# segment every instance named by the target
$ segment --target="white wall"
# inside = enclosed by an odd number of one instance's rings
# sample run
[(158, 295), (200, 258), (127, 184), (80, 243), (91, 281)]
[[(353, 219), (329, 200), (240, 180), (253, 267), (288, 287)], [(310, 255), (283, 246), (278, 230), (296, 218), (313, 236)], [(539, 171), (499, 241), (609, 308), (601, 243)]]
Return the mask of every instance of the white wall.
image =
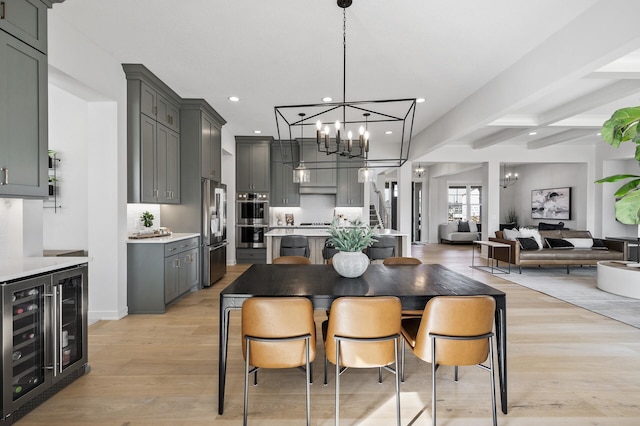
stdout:
[[(67, 232), (83, 232), (78, 229), (85, 226), (88, 252), (91, 259), (89, 270), (89, 320), (120, 318), (127, 314), (126, 297), (126, 102), (126, 82), (120, 63), (106, 52), (101, 50), (76, 31), (71, 23), (64, 21), (64, 5), (58, 5), (49, 11), (49, 52), (48, 59), (52, 84), (68, 94), (55, 93), (50, 108), (53, 118), (87, 130), (81, 135), (77, 129), (76, 142), (82, 144), (84, 139), (87, 169), (84, 181), (87, 189), (79, 194), (77, 200), (68, 200), (80, 206), (82, 197), (86, 205), (86, 222), (81, 222), (78, 226), (68, 225)], [(71, 101), (74, 95), (87, 103), (86, 112), (76, 116), (82, 102)], [(60, 239), (47, 238), (47, 243), (53, 247), (64, 243)], [(61, 100), (66, 104), (74, 104), (74, 110), (64, 110), (64, 106), (52, 103)], [(58, 134), (74, 131), (70, 129), (57, 129)], [(72, 214), (81, 214), (82, 206)]]
[(88, 102), (55, 86), (50, 83), (49, 88), (49, 149), (57, 152), (57, 184), (58, 188), (57, 203), (61, 208), (55, 210), (51, 208), (45, 208), (43, 212), (43, 249), (71, 249), (88, 250), (88, 205), (87, 201), (88, 189), (87, 176), (88, 172), (87, 149)]

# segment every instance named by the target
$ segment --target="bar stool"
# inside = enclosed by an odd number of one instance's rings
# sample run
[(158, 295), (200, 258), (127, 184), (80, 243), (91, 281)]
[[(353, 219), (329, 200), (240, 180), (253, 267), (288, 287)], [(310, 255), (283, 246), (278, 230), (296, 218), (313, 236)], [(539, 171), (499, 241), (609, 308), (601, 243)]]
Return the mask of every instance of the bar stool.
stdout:
[(336, 249), (333, 243), (331, 238), (327, 238), (325, 241), (324, 246), (322, 251), (322, 255), (325, 262), (325, 263), (329, 264), (334, 255), (340, 250)]
[(308, 240), (306, 236), (296, 235), (288, 235), (282, 237), (281, 241), (280, 250), (280, 256), (299, 256), (310, 257), (310, 252)]
[(371, 261), (382, 259), (395, 256), (396, 238), (392, 236), (386, 235), (376, 236), (375, 237), (378, 241), (372, 244), (373, 245), (366, 249), (366, 253), (370, 260)]

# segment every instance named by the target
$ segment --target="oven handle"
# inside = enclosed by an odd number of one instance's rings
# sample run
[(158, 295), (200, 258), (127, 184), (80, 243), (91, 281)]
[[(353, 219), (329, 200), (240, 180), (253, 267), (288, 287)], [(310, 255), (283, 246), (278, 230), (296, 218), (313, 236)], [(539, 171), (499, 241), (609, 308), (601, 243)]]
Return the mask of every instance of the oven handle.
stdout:
[(236, 227), (245, 228), (268, 228), (269, 226), (270, 225), (258, 224), (254, 225), (240, 224), (236, 224)]

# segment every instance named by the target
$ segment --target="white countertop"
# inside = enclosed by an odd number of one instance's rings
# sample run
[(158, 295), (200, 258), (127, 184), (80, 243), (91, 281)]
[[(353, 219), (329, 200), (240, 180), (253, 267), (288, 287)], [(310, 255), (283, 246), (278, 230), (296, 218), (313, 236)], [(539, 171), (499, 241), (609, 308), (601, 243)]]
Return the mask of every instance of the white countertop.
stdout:
[(58, 257), (32, 257), (12, 259), (6, 259), (0, 260), (0, 284), (7, 281), (19, 279), (43, 273), (51, 272), (56, 270), (79, 265), (90, 261), (90, 257), (71, 257), (62, 256)]
[(173, 233), (172, 235), (160, 237), (156, 237), (140, 239), (127, 239), (127, 244), (140, 244), (159, 243), (164, 244), (200, 236), (200, 233)]
[[(329, 229), (323, 229), (313, 228), (309, 229), (305, 227), (303, 228), (297, 228), (281, 229), (283, 228), (274, 229), (264, 234), (267, 237), (275, 237), (289, 235), (300, 235), (310, 237), (326, 237), (330, 236)], [(388, 235), (402, 237), (407, 237), (408, 234), (396, 230), (388, 229), (382, 230), (376, 230), (374, 235)]]

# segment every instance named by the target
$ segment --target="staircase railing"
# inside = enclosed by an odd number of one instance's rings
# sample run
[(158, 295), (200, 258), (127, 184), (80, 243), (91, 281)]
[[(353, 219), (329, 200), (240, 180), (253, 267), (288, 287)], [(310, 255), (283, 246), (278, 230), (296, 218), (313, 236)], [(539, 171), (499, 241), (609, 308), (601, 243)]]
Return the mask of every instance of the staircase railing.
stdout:
[[(371, 182), (374, 191), (377, 195), (377, 203), (373, 204), (376, 214), (377, 218), (383, 229), (391, 223), (391, 208), (385, 204), (384, 196), (381, 191), (379, 191), (375, 183), (376, 182)], [(383, 216), (381, 218), (380, 212), (383, 212)]]

